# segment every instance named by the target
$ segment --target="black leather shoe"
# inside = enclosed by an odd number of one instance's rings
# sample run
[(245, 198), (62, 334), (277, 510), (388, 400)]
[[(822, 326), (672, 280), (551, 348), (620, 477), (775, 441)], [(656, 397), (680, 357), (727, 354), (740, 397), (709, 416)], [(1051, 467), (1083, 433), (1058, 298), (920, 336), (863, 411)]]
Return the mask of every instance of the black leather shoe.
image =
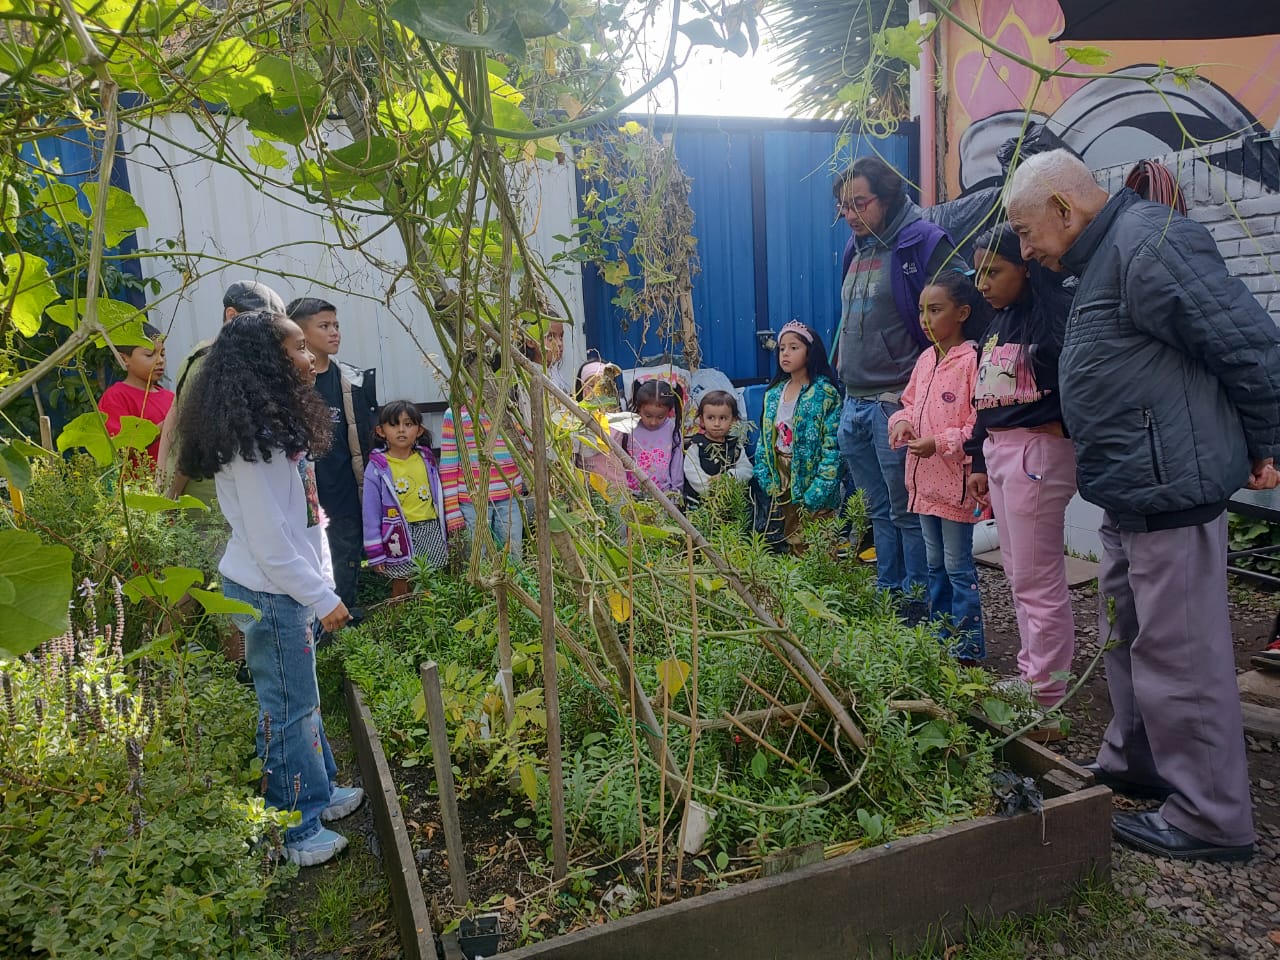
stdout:
[(1144, 784), (1122, 779), (1102, 769), (1095, 760), (1079, 764), (1082, 769), (1093, 774), (1096, 783), (1110, 788), (1114, 792), (1132, 798), (1165, 801), (1173, 791), (1169, 787)]
[(1238, 846), (1223, 846), (1200, 840), (1169, 824), (1157, 810), (1131, 813), (1117, 813), (1113, 815), (1113, 834), (1118, 841), (1147, 853), (1174, 859), (1224, 862), (1229, 861), (1246, 861), (1254, 855), (1254, 844)]

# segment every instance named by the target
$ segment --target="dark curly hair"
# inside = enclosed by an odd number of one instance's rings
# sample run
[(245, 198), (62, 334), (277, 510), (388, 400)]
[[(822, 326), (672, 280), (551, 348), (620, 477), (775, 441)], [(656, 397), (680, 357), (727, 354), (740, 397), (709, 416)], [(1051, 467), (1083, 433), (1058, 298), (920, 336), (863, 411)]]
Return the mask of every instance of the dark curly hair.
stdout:
[(329, 409), (317, 391), (297, 372), (286, 352), (283, 340), (296, 326), (284, 316), (265, 311), (252, 311), (239, 314), (225, 324), (205, 355), (200, 370), (184, 394), (179, 423), (181, 442), (178, 470), (192, 478), (209, 478), (238, 455), (247, 461), (270, 460), (274, 451), (282, 450), (289, 458), (305, 452), (320, 457), (330, 448), (332, 429)]

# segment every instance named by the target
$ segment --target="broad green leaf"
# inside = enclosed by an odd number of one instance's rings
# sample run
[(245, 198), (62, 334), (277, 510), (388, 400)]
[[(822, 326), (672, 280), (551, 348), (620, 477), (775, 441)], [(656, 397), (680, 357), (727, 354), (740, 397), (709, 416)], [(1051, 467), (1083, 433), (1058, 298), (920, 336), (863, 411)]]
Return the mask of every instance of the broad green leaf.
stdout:
[(283, 111), (275, 109), (267, 97), (261, 97), (243, 106), (238, 112), (248, 123), (252, 133), (266, 139), (297, 145), (303, 143), (308, 134), (308, 120), (304, 112), (296, 109)]
[(981, 704), (983, 712), (994, 724), (1003, 727), (1009, 727), (1016, 718), (1017, 711), (1014, 706), (999, 698), (991, 697), (984, 699)]
[(618, 548), (606, 545), (604, 549), (605, 558), (609, 563), (613, 570), (620, 573), (627, 570), (629, 564), (627, 555)]
[(80, 193), (70, 184), (59, 182), (52, 182), (35, 194), (34, 200), (36, 205), (56, 223), (64, 228), (72, 223), (87, 228), (87, 216), (79, 204)]
[(39, 331), (44, 313), (49, 304), (58, 298), (58, 293), (50, 278), (47, 261), (33, 254), (13, 253), (4, 257), (5, 281), (0, 309), (7, 309), (18, 332), (24, 336), (33, 336)]
[(937, 717), (927, 723), (912, 736), (923, 753), (933, 749), (943, 749), (950, 744), (950, 728), (946, 721)]
[(249, 146), (247, 151), (252, 159), (257, 163), (262, 166), (274, 169), (285, 169), (288, 165), (288, 159), (285, 153), (270, 142), (260, 140), (259, 142)]
[(175, 606), (194, 585), (203, 581), (203, 573), (198, 569), (186, 567), (164, 567), (160, 574), (152, 573), (145, 573), (132, 578), (123, 585), (123, 593), (134, 603), (138, 603), (145, 599), (157, 600), (169, 606)]
[(819, 597), (807, 590), (797, 590), (792, 594), (809, 615), (816, 619), (824, 619), (837, 624), (844, 624), (844, 619), (832, 612)]
[(901, 60), (916, 69), (920, 68), (920, 43), (923, 32), (921, 24), (915, 20), (909, 20), (904, 26), (887, 27), (875, 36), (875, 49), (889, 59)]
[[(101, 297), (96, 299), (97, 322), (105, 329), (113, 344), (117, 346), (136, 346), (151, 347), (152, 343), (143, 330), (144, 316), (138, 309), (128, 302)], [(53, 321), (70, 329), (78, 328), (86, 311), (86, 300), (74, 299), (48, 307), (46, 312)], [(106, 344), (101, 336), (94, 338), (100, 347)]]
[(16, 658), (49, 639), (60, 635), (68, 629), (68, 606), (71, 599), (72, 553), (66, 546), (47, 545), (35, 534), (19, 530), (0, 530), (0, 580), (4, 581), (4, 595), (10, 599), (0, 602), (0, 657)]
[[(107, 186), (107, 200), (103, 221), (103, 235), (107, 246), (114, 247), (130, 234), (148, 225), (146, 215), (129, 192), (113, 186)], [(91, 210), (96, 211), (97, 190), (87, 190), (86, 194)]]
[(1068, 47), (1063, 50), (1068, 59), (1088, 66), (1103, 66), (1113, 57), (1111, 51), (1092, 46), (1082, 47)]
[(325, 156), (325, 167), (344, 173), (358, 173), (373, 167), (381, 167), (394, 162), (399, 157), (399, 149), (394, 140), (382, 137), (373, 137), (365, 141), (360, 141), (330, 152)]
[[(836, 99), (842, 102), (853, 104), (861, 104), (867, 98), (867, 88), (865, 83), (858, 81), (845, 84), (836, 92)], [(838, 144), (836, 150), (838, 154), (842, 148), (843, 144)]]
[(536, 806), (538, 798), (538, 783), (536, 773), (536, 769), (532, 763), (526, 763), (519, 766), (519, 776), (523, 792), (531, 804)]
[(159, 426), (153, 422), (143, 418), (128, 416), (121, 416), (119, 431), (113, 439), (113, 444), (116, 449), (129, 449), (144, 450), (148, 447), (158, 438), (160, 430)]
[(252, 616), (257, 620), (261, 619), (261, 612), (246, 602), (227, 597), (220, 591), (213, 591), (191, 587), (186, 591), (199, 603), (206, 613), (213, 615), (245, 614)]
[(95, 410), (80, 415), (66, 425), (56, 440), (56, 445), (59, 452), (64, 453), (73, 448), (82, 447), (93, 456), (98, 465), (104, 467), (109, 465), (113, 458), (113, 450), (105, 427), (106, 415)]
[(256, 68), (257, 53), (245, 40), (233, 37), (212, 44), (200, 50), (188, 63), (188, 74), (193, 85), (205, 101), (227, 104), (233, 111), (238, 111), (262, 97), (270, 97), (274, 89), (270, 78), (258, 72)]
[(184, 494), (176, 500), (157, 494), (146, 494), (135, 492), (125, 492), (124, 500), (126, 507), (153, 514), (173, 510), (208, 509), (207, 505), (197, 498), (188, 494)]
[(674, 658), (659, 662), (656, 666), (656, 670), (659, 681), (669, 697), (674, 697), (684, 686), (691, 672), (691, 665), (687, 662)]
[(485, 33), (476, 33), (469, 28), (468, 21), (475, 8), (468, 0), (395, 0), (388, 9), (390, 16), (422, 38), (468, 49), (491, 49), (523, 60), (526, 52), (525, 40), (514, 20), (493, 18)]
[(467, 633), (474, 629), (476, 625), (476, 620), (469, 618), (465, 618), (454, 624), (454, 631), (461, 633)]
[(500, 130), (521, 131), (526, 131), (534, 129), (533, 123), (518, 105), (506, 99), (495, 97), (491, 100), (493, 119), (493, 126)]
[(24, 492), (29, 484), (31, 474), (30, 465), (25, 455), (18, 451), (12, 443), (6, 443), (0, 450), (0, 474), (14, 487)]
[(27, 457), (41, 457), (52, 458), (57, 457), (55, 453), (37, 444), (19, 439), (15, 439), (9, 442), (13, 448), (22, 454)]
[(758, 779), (764, 779), (768, 771), (768, 759), (762, 751), (756, 750), (750, 762), (750, 773)]
[(662, 541), (669, 539), (674, 535), (672, 530), (662, 527), (641, 523), (629, 524), (630, 529), (634, 530), (641, 538), (645, 539)]
[(258, 58), (254, 65), (254, 75), (270, 86), (271, 102), (276, 109), (298, 108), (307, 113), (313, 112), (323, 99), (323, 91), (318, 78), (299, 65), (299, 61), (266, 54)]

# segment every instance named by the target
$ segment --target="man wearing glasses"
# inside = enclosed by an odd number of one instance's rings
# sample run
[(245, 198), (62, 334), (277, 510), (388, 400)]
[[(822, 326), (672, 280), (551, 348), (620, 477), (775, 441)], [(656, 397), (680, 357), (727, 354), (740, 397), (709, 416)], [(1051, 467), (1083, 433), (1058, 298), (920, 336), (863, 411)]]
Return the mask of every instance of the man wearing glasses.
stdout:
[(917, 516), (909, 511), (905, 479), (905, 447), (894, 450), (889, 447), (887, 420), (901, 405), (901, 398), (919, 354), (930, 343), (919, 322), (918, 298), (929, 279), (944, 269), (968, 270), (944, 230), (922, 218), (921, 209), (907, 198), (902, 175), (876, 156), (860, 157), (836, 179), (833, 190), (838, 210), (854, 233), (844, 251), (840, 328), (836, 338), (837, 370), (845, 386), (846, 397), (839, 430), (839, 444), (855, 485), (863, 492), (876, 548), (878, 587), (895, 592), (907, 622), (921, 622), (928, 616), (926, 551)]

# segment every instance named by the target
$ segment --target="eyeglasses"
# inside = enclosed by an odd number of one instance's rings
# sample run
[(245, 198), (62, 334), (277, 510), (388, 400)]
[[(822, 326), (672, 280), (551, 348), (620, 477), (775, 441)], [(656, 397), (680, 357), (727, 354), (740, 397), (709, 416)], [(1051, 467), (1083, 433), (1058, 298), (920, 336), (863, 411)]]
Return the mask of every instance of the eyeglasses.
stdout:
[(837, 211), (842, 212), (846, 210), (853, 210), (859, 213), (864, 212), (870, 204), (878, 199), (875, 195), (863, 197), (855, 197), (848, 201), (840, 200), (836, 202)]

